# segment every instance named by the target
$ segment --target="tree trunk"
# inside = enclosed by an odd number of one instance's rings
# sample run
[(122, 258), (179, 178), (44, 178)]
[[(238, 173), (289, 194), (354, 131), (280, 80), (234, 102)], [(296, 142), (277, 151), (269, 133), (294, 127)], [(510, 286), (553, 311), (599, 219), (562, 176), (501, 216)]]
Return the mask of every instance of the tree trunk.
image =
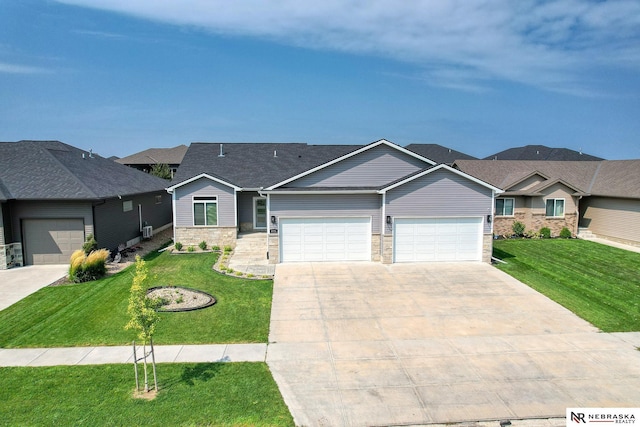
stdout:
[(157, 377), (156, 372), (156, 368), (155, 355), (152, 336), (150, 339), (150, 343), (152, 360), (153, 373), (154, 381), (154, 386), (156, 393), (158, 390)]
[(146, 342), (144, 339), (143, 344), (143, 355), (144, 375), (144, 388), (145, 392), (148, 392), (149, 390), (148, 382), (147, 363)]

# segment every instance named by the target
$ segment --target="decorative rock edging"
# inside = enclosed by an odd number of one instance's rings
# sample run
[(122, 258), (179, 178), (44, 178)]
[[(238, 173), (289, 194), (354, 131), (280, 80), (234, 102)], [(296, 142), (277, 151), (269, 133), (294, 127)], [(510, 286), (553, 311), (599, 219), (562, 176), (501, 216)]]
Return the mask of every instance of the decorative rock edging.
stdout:
[(180, 293), (180, 297), (183, 301), (180, 302), (171, 300), (169, 306), (174, 305), (177, 307), (171, 308), (164, 308), (161, 305), (156, 311), (163, 312), (181, 312), (197, 310), (209, 307), (216, 304), (217, 300), (211, 295), (206, 292), (200, 290), (178, 286), (159, 286), (150, 288), (147, 291), (147, 296), (154, 295), (155, 298), (163, 298), (168, 294), (172, 294), (174, 290)]

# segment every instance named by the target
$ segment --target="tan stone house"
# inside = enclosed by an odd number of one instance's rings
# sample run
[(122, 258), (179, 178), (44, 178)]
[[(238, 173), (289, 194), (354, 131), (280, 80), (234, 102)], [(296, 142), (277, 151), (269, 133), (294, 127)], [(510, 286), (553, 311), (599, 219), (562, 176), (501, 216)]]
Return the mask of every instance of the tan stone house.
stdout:
[(454, 163), (454, 167), (500, 188), (505, 191), (496, 197), (494, 209), (494, 235), (511, 235), (513, 222), (519, 221), (525, 224), (526, 230), (538, 231), (543, 227), (550, 227), (553, 236), (557, 236), (563, 227), (567, 227), (575, 235), (586, 232), (604, 238), (640, 246), (640, 160), (588, 161), (531, 161), (509, 160), (459, 160)]

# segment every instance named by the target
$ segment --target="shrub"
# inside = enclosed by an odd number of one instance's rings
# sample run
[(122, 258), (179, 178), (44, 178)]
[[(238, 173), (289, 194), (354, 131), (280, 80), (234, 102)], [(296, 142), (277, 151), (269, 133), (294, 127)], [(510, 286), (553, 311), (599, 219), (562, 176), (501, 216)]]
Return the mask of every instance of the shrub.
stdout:
[(83, 251), (87, 255), (93, 251), (97, 250), (98, 245), (97, 242), (94, 237), (93, 234), (89, 234), (86, 238), (85, 242), (82, 247)]
[(187, 249), (188, 252), (193, 252), (195, 251), (195, 247), (193, 246), (189, 246)]
[(75, 283), (81, 283), (98, 279), (102, 277), (106, 274), (106, 262), (110, 254), (108, 250), (104, 249), (91, 252), (89, 255), (85, 255), (84, 250), (78, 250), (73, 253), (70, 260), (69, 277), (70, 280)]
[(514, 235), (521, 237), (524, 235), (525, 229), (525, 225), (521, 222), (517, 221), (513, 223), (512, 228)]
[(199, 246), (200, 249), (204, 251), (205, 250), (207, 249), (207, 245), (206, 241), (201, 241), (198, 246)]
[(212, 248), (213, 251), (220, 251), (220, 247), (218, 245), (214, 245)]
[(546, 227), (542, 227), (539, 232), (541, 238), (550, 238), (551, 236), (551, 232), (550, 228)]
[(559, 235), (561, 239), (562, 238), (563, 238), (567, 239), (572, 237), (572, 233), (571, 232), (567, 227), (563, 227)]
[(529, 230), (525, 232), (525, 237), (532, 239), (537, 239), (541, 238), (540, 234), (539, 233), (534, 231), (535, 230)]
[(227, 246), (224, 247), (224, 252), (229, 253), (230, 251), (231, 253), (233, 249), (232, 247), (227, 245)]
[(174, 247), (177, 251), (181, 251), (183, 247), (182, 243), (178, 242), (177, 241), (174, 245)]

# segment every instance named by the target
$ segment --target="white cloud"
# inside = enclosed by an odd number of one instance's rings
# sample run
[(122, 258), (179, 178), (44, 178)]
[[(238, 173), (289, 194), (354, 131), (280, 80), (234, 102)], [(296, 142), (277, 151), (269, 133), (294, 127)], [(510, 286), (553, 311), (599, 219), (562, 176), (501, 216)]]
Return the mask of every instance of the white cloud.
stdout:
[(15, 64), (7, 63), (0, 62), (0, 73), (15, 74), (30, 74), (45, 73), (49, 71), (42, 68)]
[(176, 25), (193, 26), (218, 34), (255, 36), (297, 46), (378, 55), (416, 64), (424, 68), (425, 79), (441, 86), (477, 89), (494, 80), (507, 80), (555, 90), (579, 93), (587, 90), (582, 75), (591, 66), (622, 66), (640, 69), (640, 3), (636, 0), (614, 0), (603, 2), (592, 0), (553, 0), (547, 1), (525, 0), (420, 0), (410, 1), (384, 0), (324, 0), (320, 3), (295, 0), (250, 0), (239, 2), (212, 0), (185, 0), (180, 2), (165, 0), (57, 0), (64, 3), (112, 11)]

